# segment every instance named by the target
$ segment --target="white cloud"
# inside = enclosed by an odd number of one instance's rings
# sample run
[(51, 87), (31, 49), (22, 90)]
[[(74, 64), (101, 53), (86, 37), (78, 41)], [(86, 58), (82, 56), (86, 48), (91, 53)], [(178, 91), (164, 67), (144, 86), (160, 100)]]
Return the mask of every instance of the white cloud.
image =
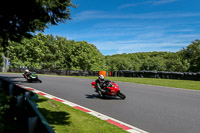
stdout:
[(99, 50), (119, 50), (119, 49), (123, 50), (140, 49), (141, 52), (143, 48), (144, 49), (148, 49), (150, 48), (151, 50), (157, 48), (170, 47), (174, 48), (172, 47), (179, 47), (184, 46), (182, 47), (189, 45), (188, 43), (175, 41), (173, 40), (165, 42), (164, 41), (162, 42), (148, 42), (147, 40), (145, 41), (133, 40), (130, 40), (126, 41), (107, 41), (91, 42), (94, 44), (98, 47)]
[(134, 7), (138, 5), (139, 5), (139, 3), (135, 4), (137, 3), (133, 4), (125, 4), (120, 6), (119, 9), (125, 8)]
[(136, 3), (132, 3), (126, 4), (119, 6), (118, 10), (119, 9), (134, 7), (142, 5), (151, 5), (155, 6), (165, 4), (176, 2), (178, 0), (158, 0), (154, 1), (148, 1)]
[(170, 3), (178, 1), (176, 0), (159, 0), (161, 1), (156, 1), (152, 2), (152, 5), (158, 5)]
[[(108, 55), (112, 55), (114, 50), (115, 55), (116, 54), (129, 53), (144, 52), (161, 51), (171, 52), (175, 52), (180, 50), (190, 44), (186, 43), (170, 42), (155, 43), (149, 42), (138, 42), (134, 40), (130, 40), (128, 41), (112, 41), (102, 42), (93, 42), (102, 53)], [(106, 53), (107, 52), (109, 53)]]
[(154, 12), (148, 13), (130, 14), (123, 14), (109, 13), (101, 11), (83, 11), (83, 12), (76, 14), (73, 18), (74, 21), (81, 21), (95, 19), (159, 19), (178, 18), (195, 17), (200, 17), (200, 12), (175, 12), (177, 13), (171, 12)]

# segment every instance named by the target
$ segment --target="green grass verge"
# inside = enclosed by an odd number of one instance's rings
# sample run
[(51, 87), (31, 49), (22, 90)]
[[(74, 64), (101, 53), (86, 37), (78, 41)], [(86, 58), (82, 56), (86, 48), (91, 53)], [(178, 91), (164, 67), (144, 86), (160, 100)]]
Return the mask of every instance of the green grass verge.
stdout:
[(59, 102), (44, 97), (39, 95), (39, 99), (36, 101), (39, 106), (39, 110), (56, 133), (103, 133), (111, 133), (109, 132), (118, 133), (127, 133), (124, 130), (107, 122), (93, 116), (84, 112), (71, 107)]

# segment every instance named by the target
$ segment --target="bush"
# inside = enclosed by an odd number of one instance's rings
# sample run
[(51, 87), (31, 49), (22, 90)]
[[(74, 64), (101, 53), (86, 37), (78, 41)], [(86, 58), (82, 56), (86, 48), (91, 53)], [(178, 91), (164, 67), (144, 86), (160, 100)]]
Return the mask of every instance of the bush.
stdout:
[(18, 132), (28, 131), (26, 130), (28, 129), (24, 128), (24, 123), (25, 125), (26, 121), (23, 116), (23, 112), (20, 113), (17, 107), (16, 101), (16, 97), (12, 97), (8, 96), (5, 92), (1, 92), (0, 95), (0, 133), (7, 132), (11, 133), (20, 131)]

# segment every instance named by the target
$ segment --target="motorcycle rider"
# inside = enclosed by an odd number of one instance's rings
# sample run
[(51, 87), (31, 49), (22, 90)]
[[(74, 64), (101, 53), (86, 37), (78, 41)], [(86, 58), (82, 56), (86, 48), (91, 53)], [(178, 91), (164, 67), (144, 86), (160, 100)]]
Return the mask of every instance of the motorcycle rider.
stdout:
[(98, 79), (96, 81), (95, 79), (95, 84), (96, 92), (98, 92), (101, 98), (102, 96), (103, 98), (103, 94), (106, 93), (106, 90), (104, 89), (105, 85), (106, 84), (104, 84), (106, 80), (105, 80), (103, 75), (99, 75)]
[(30, 75), (30, 71), (27, 69), (25, 69), (24, 75), (28, 77)]

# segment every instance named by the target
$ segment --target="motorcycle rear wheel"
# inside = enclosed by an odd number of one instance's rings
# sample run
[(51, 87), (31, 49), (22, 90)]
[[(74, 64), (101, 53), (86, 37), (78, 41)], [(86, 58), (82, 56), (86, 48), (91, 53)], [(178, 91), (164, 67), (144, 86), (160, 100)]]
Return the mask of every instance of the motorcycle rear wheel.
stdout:
[(123, 93), (119, 92), (118, 91), (117, 96), (118, 96), (122, 99), (125, 99), (126, 97)]

